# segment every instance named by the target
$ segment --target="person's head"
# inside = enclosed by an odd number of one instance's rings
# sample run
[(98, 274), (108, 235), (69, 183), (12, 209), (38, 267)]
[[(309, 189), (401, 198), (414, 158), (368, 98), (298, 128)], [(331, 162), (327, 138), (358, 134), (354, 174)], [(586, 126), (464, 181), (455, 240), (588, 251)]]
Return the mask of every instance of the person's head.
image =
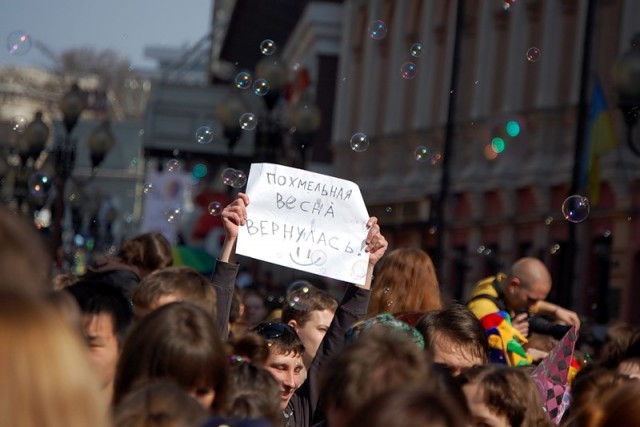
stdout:
[(419, 249), (411, 248), (405, 248), (392, 251), (383, 258), (380, 262), (374, 278), (368, 312), (368, 316), (373, 316), (380, 313), (396, 313), (414, 311), (424, 312), (441, 309), (442, 305), (439, 286), (433, 262), (427, 253)]
[(11, 211), (0, 205), (0, 291), (8, 291), (24, 293), (32, 295), (40, 295), (50, 289), (49, 282), (49, 275), (51, 267), (51, 258), (45, 247), (41, 235), (37, 233), (33, 224), (29, 224), (23, 217)]
[(485, 365), (488, 361), (489, 348), (485, 331), (478, 319), (467, 307), (461, 304), (453, 304), (444, 310), (429, 312), (422, 316), (416, 325), (416, 329), (424, 336), (426, 347), (431, 353), (434, 362), (448, 367), (453, 375), (459, 375), (463, 369), (477, 365)]
[(140, 319), (150, 312), (169, 303), (179, 301), (187, 301), (202, 307), (215, 317), (216, 299), (215, 289), (208, 279), (191, 267), (183, 266), (174, 266), (157, 270), (144, 278), (133, 290), (131, 295), (136, 319)]
[(465, 420), (460, 414), (459, 409), (437, 394), (424, 388), (410, 388), (408, 389), (390, 390), (383, 393), (366, 402), (352, 417), (346, 427), (358, 427), (362, 426), (373, 427), (387, 427), (391, 426), (414, 427), (459, 427), (465, 425)]
[(200, 402), (205, 408), (216, 410), (224, 407), (224, 394), (227, 382), (226, 359), (224, 347), (212, 316), (199, 306), (186, 302), (174, 302), (159, 308), (141, 319), (132, 329), (123, 346), (115, 377), (113, 402), (117, 405), (127, 393), (139, 385), (158, 380), (167, 381), (177, 384)]
[(540, 301), (545, 299), (551, 290), (551, 277), (549, 272), (545, 265), (538, 259), (530, 257), (526, 257), (518, 260), (511, 266), (511, 271), (506, 280), (504, 286), (505, 297), (507, 304), (511, 310), (516, 311), (526, 310), (531, 311)]
[(146, 385), (128, 394), (114, 409), (114, 427), (186, 427), (200, 425), (206, 420), (208, 413), (200, 404), (179, 387), (173, 384), (164, 382), (159, 382)]
[(274, 427), (282, 423), (282, 409), (279, 383), (269, 371), (253, 363), (247, 358), (233, 354), (229, 358), (229, 385), (227, 399), (226, 415), (235, 418), (269, 419)]
[(257, 288), (249, 287), (241, 290), (242, 301), (244, 308), (244, 318), (249, 325), (256, 325), (264, 320), (269, 313), (266, 303), (266, 297), (262, 291)]
[(308, 370), (318, 348), (330, 325), (338, 305), (338, 301), (325, 291), (312, 286), (299, 288), (288, 294), (282, 309), (282, 323), (287, 323), (294, 329), (303, 343), (305, 348), (303, 360)]
[(572, 427), (633, 427), (637, 426), (640, 419), (640, 381), (632, 380), (622, 385), (611, 388), (588, 406), (584, 408), (571, 419), (567, 426)]
[(142, 277), (156, 270), (171, 266), (173, 261), (171, 244), (162, 234), (153, 232), (139, 235), (123, 243), (117, 256), (126, 264), (137, 267)]
[(473, 420), (473, 425), (486, 425), (494, 427), (514, 427), (547, 426), (551, 425), (543, 408), (543, 402), (535, 384), (523, 370), (502, 365), (486, 365), (473, 367), (465, 371), (463, 375), (467, 383), (462, 386)]
[(422, 349), (406, 334), (389, 328), (380, 327), (371, 329), (361, 334), (341, 351), (328, 360), (320, 372), (320, 395), (324, 398), (323, 405), (330, 427), (344, 427), (350, 418), (370, 399), (388, 390), (394, 390), (414, 386), (430, 386), (431, 366), (427, 352)]
[(109, 393), (112, 386), (119, 354), (122, 347), (122, 343), (132, 319), (132, 311), (129, 301), (119, 289), (113, 286), (99, 282), (81, 281), (69, 287), (65, 288), (65, 292), (70, 293), (75, 299), (80, 309), (83, 332), (87, 341), (90, 356), (104, 389)]
[(280, 409), (284, 410), (296, 389), (302, 384), (306, 375), (306, 371), (303, 362), (303, 357), (305, 350), (304, 346), (295, 331), (288, 324), (269, 322), (271, 323), (262, 323), (256, 326), (253, 331), (264, 338), (267, 342), (270, 352), (264, 368), (270, 372), (279, 383), (280, 391)]
[(581, 370), (576, 376), (571, 385), (571, 398), (570, 413), (568, 418), (572, 418), (584, 409), (596, 404), (607, 391), (620, 386), (630, 381), (629, 377), (619, 374), (612, 370), (608, 369), (589, 366), (589, 368)]
[(94, 426), (99, 427), (108, 427), (108, 405), (101, 395), (98, 380), (88, 360), (86, 349), (76, 331), (72, 330), (59, 315), (44, 303), (22, 295), (5, 293), (0, 295), (0, 382), (0, 413), (2, 417), (1, 425), (28, 427), (55, 427), (59, 426), (78, 427)]

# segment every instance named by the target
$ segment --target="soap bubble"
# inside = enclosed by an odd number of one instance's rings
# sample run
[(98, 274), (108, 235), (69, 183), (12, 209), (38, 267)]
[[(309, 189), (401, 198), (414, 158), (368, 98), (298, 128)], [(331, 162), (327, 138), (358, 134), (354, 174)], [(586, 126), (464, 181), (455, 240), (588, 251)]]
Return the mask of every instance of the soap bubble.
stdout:
[(206, 144), (210, 143), (213, 139), (213, 131), (207, 126), (202, 126), (197, 129), (196, 134), (196, 141), (200, 144)]
[(369, 25), (368, 31), (371, 38), (375, 40), (379, 40), (385, 37), (387, 33), (387, 28), (384, 22), (380, 20), (376, 20)]
[(385, 211), (388, 213), (392, 213), (393, 210), (391, 206), (387, 206), (389, 207), (386, 207)]
[(536, 47), (532, 47), (527, 50), (526, 55), (527, 60), (531, 62), (535, 62), (539, 60), (541, 53), (540, 49)]
[(243, 171), (239, 170), (235, 170), (233, 174), (232, 182), (231, 186), (234, 188), (241, 188), (246, 184), (247, 178), (246, 174)]
[(216, 201), (212, 202), (208, 205), (208, 211), (211, 216), (218, 216), (221, 214), (222, 210), (222, 206), (220, 202)]
[(415, 78), (417, 74), (417, 67), (414, 63), (410, 62), (405, 62), (401, 67), (400, 71), (403, 79), (407, 80)]
[(276, 50), (276, 45), (274, 41), (270, 39), (264, 39), (260, 44), (260, 52), (264, 55), (265, 55), (269, 56), (274, 54)]
[(167, 220), (167, 222), (176, 222), (179, 218), (181, 214), (181, 209), (179, 208), (173, 208), (171, 209), (170, 209), (165, 212), (165, 216)]
[(365, 152), (368, 148), (370, 143), (368, 138), (366, 134), (359, 132), (353, 135), (350, 140), (350, 144), (353, 151), (358, 152)]
[(235, 84), (237, 88), (242, 89), (247, 89), (251, 86), (252, 82), (252, 78), (250, 73), (246, 72), (241, 72), (236, 75), (235, 80)]
[(257, 79), (253, 84), (253, 93), (259, 96), (263, 96), (267, 94), (270, 88), (268, 82), (264, 79)]
[(243, 113), (239, 120), (240, 127), (244, 130), (246, 130), (250, 131), (255, 129), (257, 125), (258, 121), (256, 116), (252, 113)]
[(180, 170), (180, 162), (176, 159), (170, 159), (166, 164), (166, 168), (167, 172), (176, 172)]
[(424, 162), (428, 160), (429, 160), (429, 156), (428, 149), (424, 146), (418, 146), (415, 151), (414, 153), (415, 155), (415, 159), (420, 162)]
[(34, 172), (28, 179), (28, 187), (31, 195), (36, 196), (43, 196), (47, 195), (52, 186), (52, 180), (49, 176), (44, 173), (40, 172)]
[(416, 57), (420, 57), (421, 53), (422, 55), (423, 47), (421, 43), (414, 43), (410, 48), (410, 52), (411, 56)]
[(29, 35), (22, 31), (13, 31), (7, 38), (7, 48), (9, 53), (15, 55), (24, 55), (30, 50), (32, 43), (31, 39)]
[(222, 176), (223, 184), (231, 186), (232, 185), (234, 181), (234, 177), (235, 169), (231, 168), (227, 168), (222, 172)]
[(21, 133), (23, 133), (26, 128), (28, 124), (28, 120), (24, 117), (20, 116), (16, 116), (18, 117), (14, 117), (11, 121), (11, 129), (16, 132)]
[(579, 195), (572, 195), (565, 199), (562, 205), (562, 213), (566, 220), (570, 222), (577, 223), (584, 221), (588, 216), (590, 212), (590, 206), (589, 201), (586, 197)]

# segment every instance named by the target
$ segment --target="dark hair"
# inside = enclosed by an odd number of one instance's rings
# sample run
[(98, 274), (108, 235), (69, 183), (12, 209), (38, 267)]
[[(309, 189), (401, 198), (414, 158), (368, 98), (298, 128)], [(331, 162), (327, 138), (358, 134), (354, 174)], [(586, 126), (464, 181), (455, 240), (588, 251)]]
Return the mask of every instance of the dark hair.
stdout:
[(300, 327), (303, 327), (310, 318), (312, 312), (319, 311), (328, 310), (332, 312), (336, 311), (338, 305), (338, 301), (328, 293), (313, 286), (305, 286), (296, 289), (288, 294), (282, 306), (282, 322), (287, 323), (291, 320), (295, 320)]
[(176, 302), (161, 307), (141, 319), (134, 327), (125, 342), (119, 359), (115, 377), (113, 403), (117, 404), (122, 400), (123, 396), (137, 385), (152, 380), (164, 380), (173, 382), (186, 389), (206, 386), (214, 388), (216, 397), (211, 408), (215, 410), (224, 408), (224, 397), (227, 383), (226, 358), (223, 345), (213, 318), (203, 308), (187, 302)]
[(276, 380), (270, 372), (238, 356), (231, 355), (229, 359), (229, 384), (227, 396), (227, 404), (226, 415), (237, 418), (269, 419), (275, 427), (282, 422), (282, 412), (280, 408), (280, 386)]
[(260, 335), (254, 332), (245, 332), (240, 335), (233, 337), (226, 341), (227, 352), (229, 356), (238, 356), (258, 366), (264, 366), (270, 354), (269, 346), (266, 340)]
[(351, 413), (357, 410), (369, 399), (387, 390), (413, 386), (426, 386), (431, 384), (430, 379), (431, 367), (428, 354), (414, 343), (406, 334), (389, 328), (373, 328), (347, 345), (342, 351), (329, 359), (320, 372), (320, 394), (325, 400), (323, 404), (325, 411), (333, 407), (343, 409)]
[(443, 310), (428, 312), (419, 319), (416, 325), (416, 329), (424, 336), (427, 349), (433, 349), (436, 340), (439, 340), (441, 345), (444, 341), (459, 352), (462, 349), (469, 349), (473, 355), (479, 357), (484, 361), (488, 361), (489, 355), (489, 349), (487, 337), (482, 325), (475, 315), (465, 306), (459, 303), (455, 303)]
[(252, 329), (252, 331), (263, 337), (267, 342), (270, 348), (270, 352), (287, 355), (291, 353), (295, 356), (299, 355), (303, 357), (305, 350), (304, 345), (293, 328), (286, 324), (278, 322), (264, 322), (266, 323), (261, 323)]
[(181, 300), (187, 301), (200, 306), (207, 310), (211, 315), (215, 317), (216, 302), (216, 294), (215, 289), (208, 279), (191, 267), (185, 266), (174, 266), (160, 269), (146, 276), (138, 285), (134, 287), (131, 295), (134, 306), (144, 309), (149, 309), (158, 298), (167, 295), (175, 295), (180, 296)]
[(485, 403), (489, 408), (497, 413), (506, 417), (512, 427), (547, 426), (552, 425), (544, 411), (542, 399), (534, 382), (523, 370), (501, 365), (484, 365), (470, 368), (463, 372), (464, 379), (470, 384), (475, 384), (482, 389)]
[(207, 412), (199, 403), (176, 385), (169, 383), (159, 382), (146, 385), (128, 394), (114, 409), (114, 427), (194, 426), (199, 425), (207, 418)]
[(116, 334), (120, 347), (127, 332), (132, 320), (132, 312), (131, 303), (121, 290), (111, 285), (97, 281), (82, 280), (64, 289), (64, 292), (70, 293), (76, 300), (82, 314), (94, 314), (107, 313), (112, 317), (114, 332)]
[(571, 385), (571, 399), (570, 414), (565, 414), (565, 419), (571, 419), (582, 410), (595, 404), (608, 391), (631, 381), (629, 377), (619, 374), (612, 370), (597, 367), (594, 365), (589, 365), (577, 373)]
[(127, 264), (138, 267), (148, 271), (152, 271), (172, 265), (173, 261), (171, 244), (161, 233), (144, 233), (124, 242), (117, 256)]
[(386, 427), (395, 425), (405, 427), (457, 427), (465, 425), (465, 419), (461, 416), (456, 407), (450, 404), (443, 398), (425, 388), (411, 388), (386, 391), (368, 401), (351, 417), (347, 427), (357, 427), (361, 426), (374, 427)]

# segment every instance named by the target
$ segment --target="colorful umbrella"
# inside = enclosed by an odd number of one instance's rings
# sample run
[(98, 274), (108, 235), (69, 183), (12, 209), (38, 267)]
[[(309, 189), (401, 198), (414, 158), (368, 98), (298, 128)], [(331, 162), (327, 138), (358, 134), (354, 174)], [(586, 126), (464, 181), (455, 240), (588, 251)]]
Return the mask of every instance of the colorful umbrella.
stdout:
[(206, 275), (212, 273), (215, 265), (215, 257), (202, 248), (194, 246), (176, 246), (172, 248), (173, 260), (173, 265), (182, 265), (191, 267), (202, 274)]

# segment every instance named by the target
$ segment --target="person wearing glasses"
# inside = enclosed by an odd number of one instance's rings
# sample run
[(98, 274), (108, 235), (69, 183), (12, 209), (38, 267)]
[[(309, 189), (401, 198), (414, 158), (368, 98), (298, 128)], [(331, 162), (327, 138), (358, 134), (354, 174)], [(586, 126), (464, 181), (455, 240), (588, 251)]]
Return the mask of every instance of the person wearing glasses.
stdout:
[(547, 354), (531, 348), (529, 352), (524, 348), (529, 334), (529, 315), (549, 316), (558, 322), (579, 327), (580, 319), (576, 313), (545, 300), (551, 289), (551, 276), (545, 265), (538, 258), (526, 257), (518, 260), (513, 264), (509, 274), (499, 273), (495, 276), (486, 278), (478, 282), (467, 304), (469, 308), (481, 321), (488, 335), (492, 362), (514, 365), (530, 365), (534, 359), (540, 359)]
[[(367, 224), (368, 234), (365, 240), (365, 250), (369, 255), (369, 259), (365, 283), (361, 285), (349, 285), (341, 302), (338, 306), (330, 326), (320, 344), (307, 374), (303, 361), (305, 350), (304, 345), (292, 327), (283, 323), (261, 323), (252, 330), (264, 337), (270, 345), (270, 354), (264, 367), (276, 378), (280, 385), (281, 408), (283, 412), (283, 426), (310, 426), (315, 415), (319, 400), (318, 381), (318, 371), (323, 362), (343, 346), (345, 333), (352, 324), (366, 317), (369, 300), (374, 267), (384, 254), (388, 245), (386, 239), (382, 236), (376, 217), (371, 217)], [(234, 255), (238, 229), (246, 223), (246, 206), (250, 203), (247, 194), (239, 193), (238, 198), (223, 210), (222, 215), (226, 238), (217, 264), (228, 264)], [(229, 313), (230, 306), (221, 309), (220, 289), (217, 285), (218, 297), (218, 313)]]

